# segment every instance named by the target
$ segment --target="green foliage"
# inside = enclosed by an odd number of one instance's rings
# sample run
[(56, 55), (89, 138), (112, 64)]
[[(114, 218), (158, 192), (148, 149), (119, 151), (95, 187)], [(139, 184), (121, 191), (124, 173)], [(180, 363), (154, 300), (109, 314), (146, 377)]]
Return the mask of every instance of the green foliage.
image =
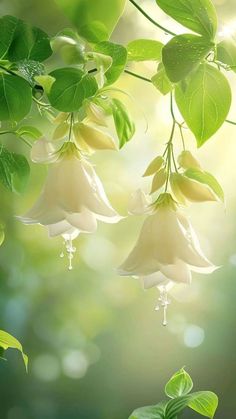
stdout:
[(12, 192), (19, 193), (23, 192), (27, 184), (30, 172), (30, 167), (26, 158), (22, 155), (10, 152), (2, 146), (0, 148), (0, 180), (5, 187)]
[(28, 60), (22, 60), (18, 62), (16, 67), (17, 69), (26, 80), (33, 86), (35, 85), (35, 77), (44, 74), (45, 70), (45, 68), (43, 64), (38, 61)]
[(41, 138), (43, 135), (41, 131), (37, 128), (33, 126), (25, 125), (23, 125), (16, 130), (16, 134), (19, 136), (25, 137), (36, 140), (37, 139)]
[(127, 46), (128, 56), (128, 60), (131, 61), (149, 61), (147, 60), (156, 61), (160, 61), (161, 59), (161, 54), (163, 46), (164, 45), (160, 42), (155, 40), (147, 39), (136, 39), (138, 40), (131, 41)]
[(19, 121), (25, 117), (29, 112), (31, 107), (32, 97), (31, 87), (27, 81), (20, 77), (4, 73), (0, 73), (0, 120), (3, 121), (7, 120), (14, 121)]
[(85, 73), (81, 70), (74, 68), (65, 68), (61, 69), (57, 69), (50, 73), (51, 77), (56, 78), (52, 86), (48, 95), (49, 100), (52, 106), (56, 108), (57, 110), (65, 112), (69, 112), (78, 111), (82, 104), (85, 99), (90, 97), (94, 95), (98, 88), (96, 80), (93, 76)]
[(151, 79), (152, 82), (154, 86), (158, 89), (161, 94), (165, 95), (169, 93), (173, 90), (174, 86), (169, 79), (166, 73), (166, 71), (164, 65), (161, 63), (159, 63), (158, 67), (157, 72)]
[(8, 333), (2, 330), (0, 330), (0, 348), (4, 349), (2, 350), (8, 350), (6, 349), (11, 348), (16, 349), (20, 351), (22, 355), (26, 370), (27, 372), (28, 364), (28, 359), (27, 355), (24, 354), (22, 346), (20, 342), (14, 337)]
[(210, 0), (156, 0), (159, 7), (168, 15), (187, 28), (197, 33), (210, 38), (213, 39), (215, 35), (217, 28), (217, 18), (216, 11), (213, 4)]
[(225, 120), (229, 111), (231, 103), (231, 90), (228, 81), (222, 73), (211, 65), (207, 64), (201, 64), (198, 69), (176, 87), (175, 94), (176, 102), (181, 113), (185, 121), (195, 136), (199, 147), (205, 143), (221, 126)]
[(167, 396), (171, 398), (175, 398), (187, 394), (192, 390), (193, 384), (192, 380), (188, 373), (182, 367), (182, 369), (175, 373), (167, 383), (165, 387), (165, 392)]
[(107, 85), (112, 84), (117, 80), (123, 71), (125, 67), (127, 60), (127, 51), (125, 47), (121, 45), (109, 42), (101, 42), (97, 44), (96, 43), (94, 50), (96, 52), (112, 58), (112, 62), (108, 69), (105, 71), (106, 83)]
[(162, 55), (163, 63), (165, 67), (167, 75), (171, 82), (177, 82), (185, 78), (191, 71), (195, 69), (206, 56), (214, 46), (214, 43), (209, 40), (209, 39), (201, 37), (197, 35), (189, 34), (184, 34), (173, 37), (164, 47), (162, 51)]
[(183, 368), (176, 373), (175, 373), (167, 383), (165, 387), (165, 392), (167, 396), (171, 398), (171, 400), (162, 402), (152, 406), (148, 406), (136, 409), (128, 419), (177, 419), (177, 415), (183, 411), (187, 407), (188, 407), (200, 414), (211, 419), (214, 417), (218, 404), (218, 399), (216, 395), (209, 391), (202, 391), (191, 393), (189, 392), (192, 390), (193, 384), (192, 380), (188, 373)]
[(222, 201), (224, 201), (224, 192), (222, 188), (219, 183), (212, 174), (209, 173), (195, 168), (190, 168), (185, 171), (184, 175), (188, 177), (189, 178), (201, 183), (209, 186), (218, 198)]
[(235, 73), (236, 71), (236, 44), (234, 40), (232, 39), (226, 39), (222, 41), (217, 45), (217, 60), (225, 64), (231, 68)]
[(120, 148), (122, 148), (133, 136), (135, 132), (135, 126), (128, 113), (125, 107), (121, 101), (117, 99), (113, 99), (112, 102), (112, 112), (115, 125), (117, 134), (119, 139)]
[(94, 1), (80, 0), (54, 0), (67, 17), (71, 20), (76, 27), (80, 36), (84, 38), (88, 41), (94, 43), (108, 40), (124, 10), (126, 0), (110, 0), (108, 5), (107, 0), (98, 0)]
[(5, 16), (0, 19), (0, 57), (12, 61), (17, 61), (25, 59), (39, 61), (43, 61), (52, 54), (49, 37), (45, 32), (38, 28), (30, 25), (12, 16)]

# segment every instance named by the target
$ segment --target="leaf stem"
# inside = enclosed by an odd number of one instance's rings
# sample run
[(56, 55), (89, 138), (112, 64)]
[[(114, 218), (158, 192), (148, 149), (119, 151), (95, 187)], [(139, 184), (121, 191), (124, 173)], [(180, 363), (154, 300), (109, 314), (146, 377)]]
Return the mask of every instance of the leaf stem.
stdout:
[(236, 122), (234, 121), (232, 121), (227, 119), (224, 121), (230, 124), (235, 125), (236, 125)]
[(152, 83), (151, 79), (147, 78), (146, 77), (133, 72), (129, 70), (125, 69), (124, 72), (132, 76), (140, 79), (147, 82)]
[(73, 111), (70, 116), (70, 120), (69, 135), (69, 142), (71, 141), (72, 131), (74, 119)]
[(142, 13), (144, 17), (148, 19), (150, 22), (163, 31), (167, 34), (169, 34), (173, 36), (177, 35), (176, 34), (168, 29), (164, 27), (157, 22), (153, 19), (137, 4), (135, 0), (129, 0), (137, 9), (140, 13)]

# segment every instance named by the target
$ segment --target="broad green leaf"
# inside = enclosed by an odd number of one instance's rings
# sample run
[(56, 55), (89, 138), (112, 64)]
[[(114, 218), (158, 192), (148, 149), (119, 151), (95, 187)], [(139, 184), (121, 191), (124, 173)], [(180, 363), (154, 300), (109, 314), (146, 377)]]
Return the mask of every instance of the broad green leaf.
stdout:
[(52, 54), (49, 37), (45, 32), (38, 28), (30, 25), (12, 16), (6, 16), (0, 18), (0, 57), (9, 59), (11, 61), (17, 61), (25, 59), (39, 61), (43, 61)]
[(125, 67), (127, 60), (127, 51), (125, 47), (121, 45), (109, 42), (101, 42), (97, 44), (96, 43), (94, 50), (96, 52), (103, 54), (112, 58), (112, 64), (108, 69), (105, 74), (106, 80), (106, 84), (113, 84), (119, 77), (123, 71)]
[(17, 62), (17, 69), (26, 80), (33, 86), (35, 85), (35, 77), (44, 74), (45, 70), (45, 68), (43, 64), (37, 61), (29, 60), (22, 60)]
[(205, 143), (221, 126), (225, 120), (229, 111), (231, 103), (231, 90), (228, 82), (224, 75), (219, 70), (208, 64), (201, 64), (195, 72), (191, 73), (187, 79), (176, 86), (175, 95), (176, 102), (181, 113), (186, 123), (195, 136), (199, 147)]
[(16, 349), (20, 351), (22, 355), (26, 370), (27, 372), (28, 364), (28, 359), (27, 355), (24, 354), (22, 346), (20, 342), (14, 337), (8, 333), (2, 330), (0, 330), (0, 347), (6, 350), (9, 348), (11, 348)]
[(5, 120), (18, 121), (24, 118), (29, 112), (31, 107), (32, 99), (32, 94), (30, 86), (27, 81), (20, 77), (7, 74), (3, 73), (0, 73), (0, 120), (3, 121)]
[(136, 409), (131, 415), (128, 419), (164, 419), (165, 417), (164, 413), (165, 409), (165, 403), (162, 402), (152, 406), (147, 406)]
[(37, 128), (35, 126), (31, 126), (25, 125), (20, 127), (19, 127), (16, 132), (17, 135), (25, 137), (28, 137), (35, 140), (41, 138), (43, 135), (41, 131)]
[(213, 39), (216, 33), (217, 27), (217, 16), (215, 8), (211, 0), (156, 0), (156, 2), (161, 9), (168, 15), (184, 26), (193, 31), (207, 37)]
[(80, 36), (84, 37), (88, 42), (98, 42), (108, 40), (124, 10), (126, 0), (110, 0), (108, 5), (107, 0), (55, 0), (55, 1), (65, 14), (73, 23), (76, 27)]
[(207, 172), (199, 170), (199, 169), (190, 168), (185, 171), (184, 175), (191, 179), (192, 179), (201, 183), (209, 186), (213, 191), (218, 198), (222, 201), (224, 201), (224, 192), (222, 188), (219, 183), (213, 175)]
[(217, 60), (231, 67), (234, 72), (236, 72), (236, 42), (232, 39), (226, 39), (222, 41), (217, 45), (217, 57), (216, 55)]
[(215, 45), (209, 39), (201, 37), (197, 35), (189, 34), (184, 34), (173, 37), (163, 48), (162, 53), (162, 57), (163, 63), (165, 67), (167, 75), (171, 82), (177, 82), (181, 80), (187, 76), (190, 72), (196, 68), (199, 64), (206, 56), (213, 47)]
[(112, 102), (112, 112), (117, 134), (119, 139), (120, 147), (121, 148), (132, 138), (135, 132), (135, 126), (122, 102), (117, 99), (113, 99)]
[(160, 61), (161, 59), (161, 53), (163, 46), (164, 45), (160, 42), (155, 40), (147, 39), (136, 39), (138, 40), (131, 41), (127, 46), (128, 56), (128, 60), (131, 61), (146, 61), (150, 60), (155, 61)]
[(82, 105), (84, 99), (91, 97), (97, 92), (98, 86), (95, 78), (91, 75), (85, 73), (81, 70), (74, 68), (65, 68), (56, 70), (50, 73), (51, 77), (55, 78), (55, 82), (53, 83), (48, 96), (51, 105), (60, 111), (66, 112), (70, 112), (77, 111)]
[(28, 162), (26, 158), (22, 155), (10, 152), (2, 146), (0, 148), (0, 180), (5, 187), (9, 190), (13, 192), (19, 193), (23, 192), (27, 184), (30, 172), (30, 167)]
[(202, 391), (194, 393), (178, 397), (169, 401), (166, 407), (165, 414), (165, 419), (173, 419), (187, 407), (189, 407), (202, 415), (211, 419), (213, 418), (218, 405), (218, 400), (217, 396), (213, 393), (208, 391)]
[(165, 95), (172, 91), (174, 87), (167, 75), (166, 72), (165, 68), (161, 62), (158, 66), (158, 68), (157, 72), (151, 79), (152, 82), (155, 87), (159, 90), (161, 94)]
[(205, 417), (212, 418), (214, 417), (216, 410), (218, 406), (218, 397), (213, 392), (207, 391), (204, 391), (193, 394), (193, 399), (189, 402), (188, 407)]
[(175, 398), (187, 394), (192, 390), (193, 384), (192, 380), (188, 373), (182, 367), (182, 369), (175, 373), (167, 383), (165, 387), (165, 392), (168, 397)]

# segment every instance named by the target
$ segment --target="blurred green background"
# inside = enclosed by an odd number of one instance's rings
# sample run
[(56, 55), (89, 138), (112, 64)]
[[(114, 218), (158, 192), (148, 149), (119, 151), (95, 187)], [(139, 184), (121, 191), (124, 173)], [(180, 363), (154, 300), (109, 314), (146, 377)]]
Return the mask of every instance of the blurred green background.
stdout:
[[(200, 159), (205, 169), (215, 174), (225, 189), (227, 207), (214, 203), (194, 205), (187, 209), (206, 253), (213, 262), (222, 267), (210, 276), (194, 275), (192, 287), (178, 287), (174, 290), (168, 315), (169, 323), (165, 329), (161, 325), (161, 314), (154, 311), (158, 296), (156, 289), (144, 292), (138, 282), (131, 278), (119, 278), (114, 270), (124, 259), (136, 240), (143, 217), (127, 217), (117, 225), (100, 224), (96, 234), (80, 236), (76, 242), (77, 252), (72, 273), (67, 270), (67, 260), (60, 258), (62, 239), (49, 239), (43, 226), (23, 226), (13, 217), (30, 207), (38, 195), (46, 174), (46, 168), (33, 165), (29, 187), (23, 196), (14, 196), (1, 187), (0, 219), (6, 226), (6, 240), (0, 250), (0, 328), (8, 331), (20, 339), (29, 358), (29, 374), (26, 375), (19, 354), (12, 350), (7, 353), (8, 362), (0, 361), (0, 419), (127, 419), (133, 409), (143, 405), (154, 404), (163, 398), (163, 385), (175, 371), (185, 365), (195, 383), (195, 389), (215, 391), (219, 395), (220, 403), (216, 418), (234, 419), (236, 407), (235, 315), (236, 265), (236, 200), (235, 185), (236, 127), (225, 124), (215, 136), (201, 149), (197, 151), (193, 137), (190, 133), (185, 134), (188, 146)], [(125, 216), (130, 193), (141, 186), (148, 192), (149, 182), (141, 177), (149, 161), (161, 152), (170, 130), (170, 120), (168, 98), (164, 98), (151, 86), (124, 74), (117, 86), (128, 91), (134, 100), (125, 99), (137, 123), (137, 132), (134, 139), (119, 153), (103, 151), (92, 157), (112, 204)], [(51, 0), (10, 0), (1, 0), (0, 5), (1, 14), (13, 14), (42, 28), (52, 35), (69, 24)], [(128, 4), (125, 14), (112, 38), (123, 43), (140, 37), (168, 40), (167, 36), (157, 30)], [(221, 27), (236, 18), (236, 6), (234, 1), (215, 0)], [(174, 30), (182, 30), (159, 10), (153, 0), (138, 2), (157, 19)], [(49, 123), (35, 114), (27, 122), (37, 123), (46, 135), (52, 131)], [(28, 151), (13, 138), (0, 138), (10, 149)], [(153, 73), (154, 68), (147, 64), (141, 64), (132, 69), (147, 75)], [(236, 103), (233, 103), (230, 118), (236, 120)], [(196, 414), (189, 411), (182, 418), (196, 418)], [(234, 74), (229, 76), (234, 91), (236, 86)], [(146, 134), (144, 112), (148, 118), (149, 128)], [(178, 135), (175, 142), (177, 151), (180, 146)], [(50, 60), (50, 69), (55, 64)]]

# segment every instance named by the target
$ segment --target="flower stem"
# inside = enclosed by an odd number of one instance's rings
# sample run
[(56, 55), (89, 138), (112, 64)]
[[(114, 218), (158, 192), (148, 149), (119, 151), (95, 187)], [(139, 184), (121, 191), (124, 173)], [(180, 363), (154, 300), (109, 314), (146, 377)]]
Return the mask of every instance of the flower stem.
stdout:
[(175, 33), (169, 30), (161, 25), (153, 19), (137, 4), (135, 0), (129, 0), (134, 6), (135, 7), (136, 7), (139, 12), (153, 24), (160, 29), (166, 33), (171, 35), (173, 36), (177, 35)]
[(70, 121), (69, 136), (69, 143), (71, 140), (72, 134), (72, 130), (74, 121), (74, 117), (73, 112), (70, 114)]

